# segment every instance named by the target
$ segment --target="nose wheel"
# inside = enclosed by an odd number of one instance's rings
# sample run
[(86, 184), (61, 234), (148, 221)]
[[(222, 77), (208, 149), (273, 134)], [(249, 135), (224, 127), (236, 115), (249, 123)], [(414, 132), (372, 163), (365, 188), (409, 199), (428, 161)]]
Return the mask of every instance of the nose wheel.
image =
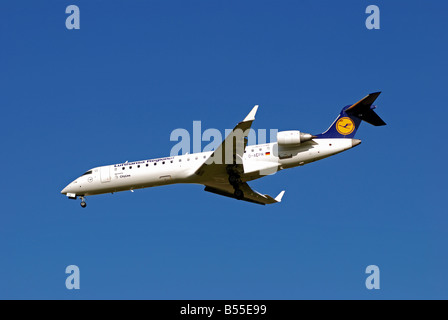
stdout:
[(81, 197), (81, 201), (82, 200), (80, 204), (82, 208), (86, 208), (87, 205), (85, 201), (84, 197)]

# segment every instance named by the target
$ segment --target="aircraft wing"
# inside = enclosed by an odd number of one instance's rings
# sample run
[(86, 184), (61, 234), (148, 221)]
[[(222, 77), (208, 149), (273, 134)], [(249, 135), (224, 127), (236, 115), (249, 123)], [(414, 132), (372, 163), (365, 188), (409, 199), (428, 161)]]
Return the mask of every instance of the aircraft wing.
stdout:
[[(252, 189), (250, 187), (247, 183), (243, 183), (239, 186), (242, 192), (243, 190), (244, 196), (241, 200), (250, 202), (262, 205), (271, 204), (280, 202), (285, 192), (286, 191), (282, 191), (275, 199), (268, 195), (263, 195)], [(204, 190), (216, 194), (233, 198), (238, 199), (234, 194), (234, 190), (233, 186), (228, 183), (224, 184), (212, 183), (214, 184), (206, 184)]]
[(247, 137), (252, 124), (255, 119), (255, 115), (258, 109), (258, 105), (256, 105), (242, 122), (238, 123), (231, 133), (226, 137), (219, 147), (215, 150), (211, 156), (196, 172), (197, 175), (204, 176), (215, 176), (228, 173), (228, 166), (232, 167), (232, 169), (240, 172), (244, 172), (243, 165), (243, 160), (242, 160), (247, 143)]
[(228, 181), (230, 175), (239, 175), (244, 173), (243, 162), (243, 157), (247, 142), (247, 137), (252, 124), (255, 119), (255, 115), (258, 109), (258, 105), (256, 105), (242, 122), (238, 123), (231, 133), (226, 137), (219, 147), (215, 150), (211, 156), (195, 173), (203, 178), (202, 184), (205, 185), (205, 191), (241, 200), (263, 205), (280, 202), (284, 194), (283, 190), (275, 199), (268, 195), (264, 195), (252, 190), (246, 182), (240, 182), (237, 187), (243, 194), (242, 198), (235, 195), (235, 186)]

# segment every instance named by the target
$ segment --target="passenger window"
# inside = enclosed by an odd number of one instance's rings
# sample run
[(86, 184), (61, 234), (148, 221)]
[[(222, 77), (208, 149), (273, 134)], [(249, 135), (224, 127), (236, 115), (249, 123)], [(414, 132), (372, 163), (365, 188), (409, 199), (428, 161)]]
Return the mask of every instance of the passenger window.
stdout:
[(122, 167), (122, 170), (125, 170), (125, 167)]

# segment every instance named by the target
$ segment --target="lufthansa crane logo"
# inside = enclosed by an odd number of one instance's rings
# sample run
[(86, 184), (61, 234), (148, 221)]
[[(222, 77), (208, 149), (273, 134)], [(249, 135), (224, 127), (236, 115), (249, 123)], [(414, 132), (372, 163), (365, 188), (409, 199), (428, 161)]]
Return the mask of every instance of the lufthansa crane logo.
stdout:
[(339, 133), (343, 135), (347, 135), (351, 134), (354, 130), (355, 128), (355, 124), (351, 118), (347, 117), (343, 117), (338, 120), (336, 124), (336, 128)]

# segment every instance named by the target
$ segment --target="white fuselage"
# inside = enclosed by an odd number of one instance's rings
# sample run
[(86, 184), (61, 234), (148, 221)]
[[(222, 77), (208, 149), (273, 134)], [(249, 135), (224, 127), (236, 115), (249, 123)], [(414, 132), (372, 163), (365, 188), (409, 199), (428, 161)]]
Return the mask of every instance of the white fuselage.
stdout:
[[(72, 198), (109, 193), (180, 183), (204, 184), (208, 182), (219, 183), (227, 183), (228, 176), (226, 174), (210, 175), (202, 176), (195, 173), (214, 152), (201, 153), (124, 163), (93, 168), (69, 184), (60, 192)], [(316, 139), (295, 147), (279, 146), (275, 143), (247, 146), (243, 158), (244, 173), (240, 174), (242, 181), (251, 181), (284, 169), (300, 166), (325, 158), (349, 149), (359, 144), (361, 140), (344, 138), (336, 139)]]

